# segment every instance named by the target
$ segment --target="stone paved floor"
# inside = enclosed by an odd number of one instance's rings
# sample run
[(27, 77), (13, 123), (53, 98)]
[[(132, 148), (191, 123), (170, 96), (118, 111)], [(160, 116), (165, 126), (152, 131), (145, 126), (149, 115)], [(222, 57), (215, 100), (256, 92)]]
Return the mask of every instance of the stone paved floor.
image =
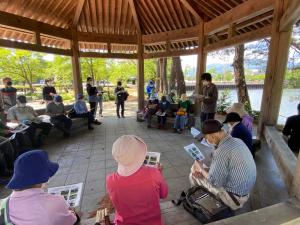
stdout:
[[(89, 131), (84, 128), (67, 139), (61, 139), (49, 138), (43, 149), (47, 150), (51, 159), (58, 162), (60, 166), (58, 173), (50, 180), (49, 187), (84, 182), (84, 187), (81, 205), (81, 211), (85, 213), (95, 208), (98, 201), (105, 193), (105, 179), (106, 175), (116, 170), (116, 164), (111, 155), (111, 148), (115, 139), (124, 134), (134, 134), (139, 136), (144, 139), (148, 146), (148, 151), (154, 151), (161, 152), (161, 161), (164, 166), (164, 175), (168, 183), (170, 189), (170, 193), (167, 201), (178, 197), (181, 191), (189, 187), (188, 175), (193, 162), (183, 149), (184, 146), (194, 141), (188, 131), (182, 134), (175, 134), (168, 130), (147, 129), (145, 124), (136, 122), (133, 109), (125, 119), (118, 119), (114, 116), (106, 116), (102, 119), (103, 125), (95, 127), (95, 131)], [(253, 196), (247, 207), (244, 210), (256, 209), (277, 203), (287, 198), (285, 187), (281, 179), (270, 150), (265, 145), (262, 151), (258, 152), (256, 160), (258, 169), (258, 177), (256, 186), (253, 192)], [(5, 196), (10, 193), (3, 188), (0, 188), (0, 198)], [(113, 113), (113, 103), (108, 109)]]

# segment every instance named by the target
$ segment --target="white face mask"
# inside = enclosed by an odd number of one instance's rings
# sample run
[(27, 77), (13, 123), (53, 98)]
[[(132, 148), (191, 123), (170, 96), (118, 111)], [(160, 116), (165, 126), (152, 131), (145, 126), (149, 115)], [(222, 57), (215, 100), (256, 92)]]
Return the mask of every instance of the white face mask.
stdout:
[(26, 103), (19, 103), (18, 106), (21, 107), (25, 107), (26, 105)]
[(217, 146), (217, 145), (209, 142), (208, 139), (205, 139), (205, 140), (207, 143), (209, 145), (213, 148), (215, 149)]

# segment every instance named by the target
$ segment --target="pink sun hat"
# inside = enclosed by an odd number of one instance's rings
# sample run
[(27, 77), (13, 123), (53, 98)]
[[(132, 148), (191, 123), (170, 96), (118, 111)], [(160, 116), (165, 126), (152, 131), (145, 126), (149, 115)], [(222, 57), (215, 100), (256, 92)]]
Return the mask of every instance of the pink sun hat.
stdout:
[(142, 166), (146, 156), (147, 150), (147, 146), (144, 141), (140, 138), (134, 135), (124, 135), (120, 137), (113, 143), (112, 150), (112, 155), (117, 162), (118, 163), (118, 167), (117, 171), (119, 175), (124, 176), (129, 176), (135, 173)]

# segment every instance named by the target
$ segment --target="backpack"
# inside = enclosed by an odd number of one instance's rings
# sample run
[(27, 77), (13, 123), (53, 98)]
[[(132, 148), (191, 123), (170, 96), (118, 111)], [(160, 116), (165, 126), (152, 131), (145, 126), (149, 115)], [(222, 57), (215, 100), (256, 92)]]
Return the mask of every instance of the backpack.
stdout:
[(187, 192), (182, 191), (180, 198), (176, 201), (172, 200), (173, 204), (178, 206), (182, 203), (185, 210), (186, 210), (202, 223), (204, 224), (223, 219), (230, 217), (234, 215), (233, 211), (218, 198), (203, 187), (199, 186), (195, 186), (188, 189)]
[(10, 222), (9, 213), (8, 207), (9, 201), (10, 196), (6, 198), (1, 200), (0, 207), (0, 225), (13, 225), (11, 221)]
[(127, 100), (129, 95), (127, 91), (123, 93), (123, 98), (125, 102)]

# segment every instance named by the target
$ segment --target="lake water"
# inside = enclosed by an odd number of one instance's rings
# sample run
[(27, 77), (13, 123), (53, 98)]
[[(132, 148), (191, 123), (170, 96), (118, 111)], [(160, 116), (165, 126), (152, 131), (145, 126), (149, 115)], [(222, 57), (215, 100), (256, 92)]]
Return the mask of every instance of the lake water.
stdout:
[[(296, 89), (284, 89), (281, 101), (280, 111), (279, 113), (278, 124), (284, 124), (286, 120), (287, 117), (297, 114), (297, 106), (300, 102), (300, 88)], [(261, 106), (262, 97), (263, 91), (263, 89), (249, 89), (248, 91), (249, 93), (252, 109), (259, 111)], [(229, 90), (230, 99), (232, 103), (237, 102), (237, 92), (234, 88)], [(219, 94), (219, 96), (221, 96), (222, 90), (221, 90)]]

